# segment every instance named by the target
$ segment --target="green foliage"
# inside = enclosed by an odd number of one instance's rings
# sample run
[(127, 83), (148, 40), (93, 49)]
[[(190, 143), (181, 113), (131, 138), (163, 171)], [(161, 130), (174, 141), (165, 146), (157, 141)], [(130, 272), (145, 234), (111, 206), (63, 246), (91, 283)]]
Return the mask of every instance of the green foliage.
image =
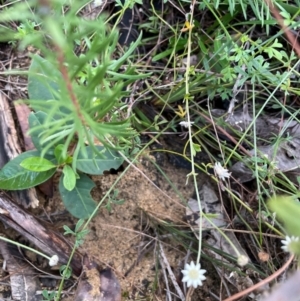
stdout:
[[(0, 189), (13, 190), (27, 189), (38, 185), (44, 182), (50, 178), (62, 167), (62, 173), (59, 184), (59, 189), (63, 202), (70, 213), (78, 218), (88, 218), (93, 214), (98, 204), (92, 198), (90, 194), (91, 189), (95, 186), (93, 181), (89, 177), (82, 173), (78, 174), (71, 166), (72, 161), (72, 157), (62, 158), (60, 154), (61, 145), (60, 145), (51, 153), (56, 153), (56, 156), (47, 154), (46, 158), (41, 156), (41, 151), (30, 151), (23, 153), (5, 165), (0, 171)], [(113, 168), (117, 168), (123, 163), (123, 159), (117, 156), (117, 152), (113, 157), (111, 151), (106, 150), (103, 146), (92, 147), (87, 147), (85, 157), (82, 153), (78, 158), (79, 166), (78, 170), (82, 169), (87, 173), (101, 175), (106, 170)], [(96, 152), (92, 152), (95, 148)]]
[(37, 25), (34, 21), (29, 20), (25, 20), (24, 23), (21, 23), (20, 26), (18, 26), (17, 30), (18, 32), (16, 36), (16, 38), (21, 40), (22, 39), (26, 38), (28, 35), (33, 34), (36, 30), (34, 29), (38, 26)]
[(73, 235), (75, 238), (75, 244), (77, 247), (83, 244), (84, 240), (86, 236), (89, 232), (90, 231), (86, 229), (82, 229), (82, 228), (84, 224), (84, 220), (83, 219), (79, 219), (75, 227), (75, 229), (74, 231), (69, 228), (69, 227), (65, 225), (63, 226), (64, 230), (65, 230), (64, 235)]
[[(97, 206), (90, 193), (95, 184), (86, 174), (101, 175), (107, 170), (119, 168), (124, 161), (123, 157), (130, 152), (132, 141), (136, 139), (137, 133), (131, 126), (131, 120), (127, 117), (127, 105), (121, 100), (129, 94), (125, 88), (134, 81), (148, 77), (150, 73), (139, 74), (130, 63), (130, 57), (141, 41), (141, 35), (123, 54), (116, 58), (115, 53), (118, 40), (118, 32), (107, 27), (103, 17), (96, 20), (87, 20), (78, 16), (77, 11), (82, 6), (81, 2), (68, 3), (68, 14), (64, 13), (62, 9), (67, 3), (57, 0), (51, 2), (52, 7), (41, 7), (34, 0), (26, 5), (17, 4), (0, 13), (2, 20), (19, 21), (20, 25), (14, 38), (20, 41), (20, 47), (32, 46), (38, 49), (42, 55), (33, 55), (28, 75), (28, 104), (33, 111), (29, 117), (29, 134), (37, 150), (24, 153), (5, 165), (0, 172), (0, 188), (9, 190), (24, 189), (38, 185), (51, 177), (57, 172), (61, 172), (59, 190), (66, 208), (77, 218), (88, 218), (93, 214)], [(78, 54), (74, 50), (74, 41), (85, 49)], [(123, 8), (132, 7), (135, 1), (126, 1)], [(35, 14), (30, 16), (31, 6), (37, 6)], [(0, 32), (5, 38), (5, 31), (0, 26)], [(124, 69), (120, 69), (125, 62), (130, 64)], [(24, 13), (14, 13), (23, 9)]]
[(38, 185), (46, 181), (53, 176), (56, 170), (55, 166), (48, 170), (49, 164), (47, 159), (47, 168), (44, 168), (39, 165), (41, 171), (40, 172), (29, 170), (21, 166), (21, 163), (25, 160), (25, 164), (28, 159), (31, 161), (31, 159), (40, 155), (39, 151), (29, 151), (21, 154), (17, 157), (6, 164), (0, 171), (0, 189), (11, 190), (18, 190), (27, 189)]
[(43, 299), (44, 297), (43, 301), (48, 301), (55, 300), (55, 298), (57, 294), (56, 292), (48, 292), (47, 290), (43, 290), (42, 293)]
[(69, 279), (72, 275), (72, 270), (71, 268), (66, 266), (67, 265), (61, 265), (59, 269), (60, 273), (61, 276), (65, 279)]
[[(118, 169), (124, 160), (116, 151), (106, 149), (105, 147), (100, 146), (94, 147), (96, 146), (89, 146), (82, 148), (77, 158), (77, 162), (76, 166), (79, 171), (93, 175), (101, 175), (106, 170), (114, 169)], [(97, 152), (94, 152), (96, 148)]]
[(69, 165), (65, 165), (62, 172), (63, 172), (64, 176), (63, 177), (63, 186), (66, 190), (71, 191), (75, 188), (76, 184), (76, 175), (74, 171)]
[(276, 213), (276, 217), (278, 217), (283, 223), (288, 235), (293, 236), (300, 237), (300, 218), (299, 220), (300, 212), (300, 205), (299, 200), (295, 197), (282, 196), (278, 196), (270, 199), (268, 205), (271, 210)]
[[(167, 0), (165, 9), (156, 8), (153, 0), (143, 13), (147, 16), (138, 29), (151, 35), (138, 36), (135, 43), (124, 49), (117, 47), (118, 35), (115, 24), (109, 27), (103, 14), (95, 22), (78, 17), (78, 11), (85, 2), (54, 0), (51, 7), (40, 7), (38, 1), (19, 3), (0, 13), (1, 21), (16, 22), (18, 28), (14, 33), (6, 27), (0, 28), (0, 39), (15, 37), (21, 49), (29, 45), (35, 47), (41, 55), (33, 55), (28, 77), (29, 104), (33, 112), (29, 115), (30, 135), (38, 152), (15, 162), (10, 162), (0, 173), (0, 184), (7, 189), (26, 188), (37, 184), (56, 172), (60, 173), (59, 190), (66, 208), (76, 217), (85, 219), (93, 216), (98, 206), (90, 195), (95, 183), (85, 174), (100, 175), (113, 168), (117, 169), (123, 162), (123, 158), (139, 151), (140, 143), (138, 133), (131, 125), (132, 121), (138, 131), (147, 130), (155, 139), (166, 130), (178, 131), (178, 123), (184, 119), (192, 121), (192, 126), (184, 129), (189, 140), (184, 150), (184, 156), (189, 152), (192, 171), (188, 174), (189, 182), (192, 177), (198, 191), (196, 161), (200, 152), (207, 151), (212, 163), (220, 160), (211, 150), (210, 146), (221, 151), (222, 161), (230, 166), (232, 158), (241, 160), (240, 147), (256, 148), (255, 118), (263, 112), (255, 109), (268, 105), (286, 115), (290, 113), (286, 107), (289, 102), (288, 95), (300, 93), (298, 87), (298, 60), (291, 45), (287, 42), (263, 0), (250, 1), (242, 0), (209, 0), (192, 3), (177, 1), (174, 6)], [(257, 154), (244, 161), (257, 180), (258, 211), (259, 223), (270, 218), (269, 214), (263, 214), (263, 196), (283, 191), (275, 185), (279, 183), (289, 191), (293, 185), (277, 177), (276, 163)], [(223, 100), (229, 101), (234, 107), (234, 114), (243, 107), (252, 109), (249, 115), (251, 124), (242, 134), (238, 132), (239, 121), (232, 132), (224, 130), (237, 141), (235, 148), (216, 134), (226, 121), (214, 117), (214, 104)], [(298, 29), (299, 2), (275, 1), (286, 25), (294, 30)], [(108, 196), (105, 206), (110, 212), (113, 206), (125, 202), (118, 199), (118, 190)], [(121, 9), (120, 15), (127, 9), (143, 1), (119, 0), (114, 4)], [(288, 226), (289, 210), (281, 219), (287, 222), (287, 232), (299, 236), (297, 222)], [(145, 48), (136, 68), (133, 63), (135, 50), (142, 43)], [(221, 183), (222, 192), (231, 195), (233, 204), (238, 200), (242, 206), (246, 203)], [(78, 245), (82, 242), (79, 229), (67, 233), (75, 235)], [(169, 18), (170, 12), (180, 12), (181, 18)], [(280, 219), (281, 209), (276, 202), (276, 211)], [(212, 173), (198, 165), (210, 178)], [(196, 57), (195, 62), (187, 62), (187, 57)], [(235, 101), (238, 93), (244, 100)], [(130, 99), (130, 108), (123, 100)], [(155, 45), (150, 50), (151, 38)], [(269, 36), (269, 29), (272, 25), (273, 32)], [(256, 247), (262, 249), (261, 240)], [(258, 240), (256, 233), (252, 241)], [(148, 115), (147, 106), (152, 110)], [(289, 119), (294, 121), (296, 114)]]
[(64, 204), (68, 210), (71, 214), (78, 218), (87, 218), (91, 216), (96, 208), (98, 204), (91, 198), (90, 192), (95, 185), (93, 181), (87, 176), (83, 174), (81, 174), (79, 179), (76, 179), (76, 183), (74, 189), (70, 190), (65, 185), (64, 177), (60, 177), (59, 187), (59, 191), (62, 198)]
[(120, 205), (124, 203), (124, 199), (117, 199), (119, 193), (118, 189), (116, 189), (112, 192), (114, 193), (108, 197), (107, 204), (104, 206), (107, 208), (108, 212), (111, 212), (112, 208), (112, 205)]
[(56, 168), (56, 164), (55, 166), (51, 161), (44, 158), (38, 157), (30, 157), (25, 159), (20, 163), (21, 168), (22, 167), (30, 171), (41, 172), (50, 170)]
[[(32, 62), (29, 70), (28, 85), (28, 91), (29, 99), (37, 99), (47, 101), (53, 100), (57, 100), (59, 96), (58, 97), (59, 84), (53, 80), (60, 78), (61, 74), (50, 62), (37, 55), (35, 55), (32, 60)], [(50, 105), (42, 108), (45, 111), (52, 106)], [(35, 109), (34, 105), (31, 106)]]

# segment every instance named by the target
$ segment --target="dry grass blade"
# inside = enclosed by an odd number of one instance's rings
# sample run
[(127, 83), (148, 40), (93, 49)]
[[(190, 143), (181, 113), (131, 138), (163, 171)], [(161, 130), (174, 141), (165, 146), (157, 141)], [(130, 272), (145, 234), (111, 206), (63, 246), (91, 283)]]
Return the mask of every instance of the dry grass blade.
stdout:
[(176, 291), (180, 299), (180, 300), (184, 301), (185, 299), (185, 297), (181, 289), (178, 284), (175, 276), (168, 262), (168, 260), (166, 256), (165, 255), (161, 242), (159, 242), (160, 255), (162, 259), (162, 261), (164, 268), (167, 268), (169, 275), (169, 276)]
[(233, 301), (245, 296), (257, 289), (261, 287), (267, 283), (275, 279), (289, 267), (294, 258), (294, 256), (290, 256), (290, 257), (286, 263), (277, 271), (272, 275), (263, 280), (249, 288), (230, 297), (222, 301)]

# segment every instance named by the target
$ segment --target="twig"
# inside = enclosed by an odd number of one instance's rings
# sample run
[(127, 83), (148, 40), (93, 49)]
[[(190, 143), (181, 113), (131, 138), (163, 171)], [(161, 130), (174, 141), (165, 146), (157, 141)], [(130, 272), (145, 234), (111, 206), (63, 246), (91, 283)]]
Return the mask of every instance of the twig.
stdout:
[[(237, 140), (228, 133), (227, 132), (226, 130), (215, 124), (215, 127), (223, 134), (229, 139), (236, 145), (238, 145), (238, 148), (246, 155), (250, 157), (252, 156), (243, 146), (239, 144)], [(215, 122), (212, 120), (204, 114), (200, 112), (199, 111), (199, 115), (202, 117), (211, 124), (212, 124)]]
[(276, 272), (265, 279), (256, 284), (249, 288), (230, 297), (222, 301), (232, 301), (237, 299), (243, 297), (248, 294), (262, 286), (263, 286), (276, 278), (282, 273), (285, 271), (285, 270), (290, 264), (294, 258), (294, 255), (291, 255), (287, 262), (277, 271)]
[[(233, 114), (234, 106), (235, 108), (235, 103), (239, 101), (236, 98), (240, 91), (241, 91), (242, 87), (241, 85), (239, 89), (238, 88), (238, 87), (242, 78), (242, 73), (239, 73), (236, 81), (232, 90), (233, 95), (231, 100), (229, 106), (227, 114), (228, 114), (228, 118)], [(244, 63), (241, 68), (244, 72), (246, 68), (246, 66)]]
[(262, 300), (265, 301), (295, 301), (299, 300), (300, 290), (299, 282), (300, 276), (300, 271), (297, 271), (294, 275), (289, 278), (285, 283), (281, 285), (272, 292), (269, 296)]
[(186, 300), (184, 295), (181, 289), (178, 284), (175, 276), (169, 264), (164, 252), (162, 245), (160, 241), (158, 241), (159, 246), (160, 250), (160, 255), (162, 259), (163, 264), (165, 265), (168, 271), (169, 275), (170, 278), (175, 288), (178, 295), (182, 301), (184, 301)]
[(160, 263), (163, 268), (162, 270), (163, 272), (164, 280), (165, 278), (166, 292), (167, 296), (166, 296), (169, 301), (172, 301), (172, 297), (171, 297), (169, 285), (166, 271), (164, 263), (162, 259), (162, 257), (160, 257)]
[(300, 57), (300, 46), (296, 38), (292, 33), (292, 32), (289, 27), (285, 25), (284, 20), (280, 14), (274, 3), (270, 0), (264, 0), (273, 15), (281, 27), (283, 31), (286, 35), (293, 48), (299, 57)]
[(193, 286), (190, 286), (187, 293), (186, 297), (186, 301), (191, 301), (191, 298), (193, 294), (195, 289), (194, 288)]

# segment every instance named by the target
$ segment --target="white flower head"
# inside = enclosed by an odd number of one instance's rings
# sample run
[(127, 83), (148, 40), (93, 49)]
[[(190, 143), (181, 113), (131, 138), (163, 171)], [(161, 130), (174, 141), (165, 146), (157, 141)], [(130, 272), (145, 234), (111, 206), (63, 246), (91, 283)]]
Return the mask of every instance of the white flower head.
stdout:
[(231, 172), (228, 172), (228, 169), (223, 168), (220, 163), (221, 162), (216, 162), (214, 166), (214, 170), (216, 174), (221, 180), (225, 181), (225, 178), (229, 178), (231, 174)]
[(292, 237), (287, 236), (286, 235), (285, 240), (281, 240), (281, 243), (284, 245), (280, 248), (285, 252), (287, 252), (294, 253), (295, 247), (297, 247), (299, 248), (299, 244), (296, 246), (295, 246), (299, 241), (299, 237), (291, 236)]
[(187, 128), (191, 127), (192, 124), (194, 124), (194, 122), (183, 121), (182, 120), (179, 124), (184, 127)]
[(237, 259), (237, 261), (238, 265), (242, 267), (246, 265), (247, 263), (248, 265), (249, 259), (248, 257), (244, 255), (240, 255)]
[(180, 271), (182, 272), (184, 276), (182, 280), (182, 282), (187, 282), (187, 287), (193, 286), (195, 288), (202, 285), (202, 281), (203, 281), (207, 278), (203, 275), (206, 273), (206, 270), (202, 269), (201, 270), (200, 263), (199, 263), (195, 265), (193, 261), (192, 260), (190, 264), (185, 264), (184, 270)]
[(93, 8), (101, 6), (104, 2), (103, 0), (94, 0), (92, 3)]
[(59, 261), (59, 257), (57, 255), (53, 255), (50, 259), (49, 262), (49, 266), (53, 266), (57, 265), (58, 261)]

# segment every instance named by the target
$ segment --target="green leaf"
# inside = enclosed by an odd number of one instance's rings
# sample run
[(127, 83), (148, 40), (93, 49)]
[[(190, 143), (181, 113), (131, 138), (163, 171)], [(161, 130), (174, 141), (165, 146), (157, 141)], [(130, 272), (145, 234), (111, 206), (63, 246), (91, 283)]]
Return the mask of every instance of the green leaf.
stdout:
[(28, 92), (31, 106), (36, 112), (41, 111), (48, 114), (49, 112), (53, 111), (53, 107), (57, 106), (57, 109), (55, 110), (54, 119), (58, 120), (63, 116), (72, 112), (64, 106), (63, 101), (65, 100), (60, 100), (61, 94), (61, 90), (59, 84), (64, 85), (64, 84), (61, 80), (61, 74), (55, 65), (50, 63), (49, 61), (37, 55), (34, 55), (32, 61), (29, 71), (28, 82)]
[(274, 197), (269, 200), (268, 205), (271, 210), (276, 213), (276, 217), (277, 217), (282, 221), (284, 222), (284, 225), (288, 235), (293, 236), (300, 237), (300, 205), (299, 200), (289, 196), (281, 196), (279, 197)]
[(77, 179), (75, 188), (72, 191), (68, 191), (64, 186), (62, 176), (60, 179), (59, 186), (59, 190), (64, 204), (66, 208), (71, 214), (77, 218), (85, 219), (89, 218), (96, 208), (96, 203), (91, 197), (90, 193), (91, 189), (95, 186), (94, 182), (87, 176), (81, 173), (80, 178), (81, 179)]
[[(42, 150), (42, 145), (40, 141), (41, 139), (41, 134), (45, 129), (44, 124), (47, 118), (47, 114), (43, 112), (40, 111), (35, 113), (33, 112), (30, 113), (28, 118), (30, 130), (30, 134), (32, 141), (34, 145), (38, 150)], [(33, 130), (31, 130), (35, 128), (37, 129)]]
[(34, 171), (38, 172), (47, 171), (56, 167), (57, 166), (50, 161), (44, 158), (33, 156), (35, 157), (30, 157), (23, 160), (20, 164), (20, 166), (30, 171)]
[(29, 151), (21, 154), (6, 164), (0, 171), (0, 189), (11, 190), (18, 190), (27, 189), (38, 185), (44, 182), (53, 176), (56, 170), (56, 168), (51, 169), (47, 171), (41, 172), (36, 172), (27, 170), (23, 168), (20, 164), (27, 158), (40, 155), (40, 151)]
[(63, 169), (63, 175), (64, 173), (63, 180), (63, 184), (65, 188), (69, 191), (71, 191), (75, 188), (76, 182), (76, 175), (72, 168), (68, 165), (65, 165)]
[(73, 158), (71, 156), (67, 156), (67, 158), (64, 154), (64, 145), (62, 144), (60, 144), (56, 146), (54, 150), (54, 155), (59, 165), (60, 164), (67, 163), (67, 164), (71, 164)]
[(194, 149), (195, 147), (196, 152), (200, 152), (201, 150), (201, 145), (194, 143), (193, 142)]
[(281, 7), (283, 8), (289, 13), (293, 15), (298, 14), (299, 12), (299, 6), (295, 5), (289, 5), (291, 4), (284, 2), (286, 1), (276, 1), (275, 5), (277, 5), (277, 6), (281, 11)]
[(56, 67), (47, 60), (37, 55), (34, 55), (32, 61), (29, 71), (28, 84), (28, 93), (30, 99), (41, 100), (46, 100), (44, 101), (50, 100), (57, 99), (55, 91), (58, 91), (59, 87), (58, 84), (51, 78), (59, 76), (59, 74)]
[(54, 150), (54, 155), (58, 163), (59, 164), (63, 164), (65, 162), (65, 158), (62, 156), (63, 154), (64, 145), (62, 144), (60, 144), (56, 146)]
[(129, 47), (125, 53), (117, 60), (113, 61), (112, 62), (111, 66), (108, 68), (111, 70), (115, 70), (115, 71), (119, 69), (120, 67), (129, 57), (137, 48), (141, 41), (142, 37), (142, 33), (141, 31), (139, 36), (134, 43), (131, 43)]
[(153, 57), (152, 60), (154, 62), (158, 61), (166, 57), (171, 55), (174, 50), (172, 49), (168, 49), (166, 50), (162, 52), (161, 52)]
[[(46, 125), (55, 120), (52, 117), (49, 121), (48, 116), (45, 112), (40, 111), (36, 112), (37, 113), (31, 112), (29, 115), (29, 128), (30, 126), (29, 134), (32, 140), (34, 145), (37, 149), (41, 151), (44, 150), (45, 145), (40, 142), (44, 139), (49, 137), (47, 135), (49, 132), (49, 127), (50, 126)], [(63, 140), (58, 138), (60, 137), (58, 135), (57, 140), (57, 144), (62, 144)], [(50, 148), (47, 152), (47, 153), (52, 155), (54, 150)], [(54, 134), (52, 135), (57, 136), (55, 132)]]
[(198, 40), (198, 44), (201, 50), (201, 53), (204, 54), (208, 54), (209, 52), (209, 51), (206, 46), (204, 42), (203, 42), (201, 38)]
[(124, 161), (124, 160), (116, 151), (108, 150), (102, 146), (98, 146), (94, 147), (100, 152), (95, 154), (95, 150), (91, 146), (87, 146), (80, 152), (77, 158), (76, 168), (82, 172), (93, 175), (102, 175), (104, 171), (112, 169), (118, 169)]
[[(32, 10), (31, 12), (28, 8), (28, 3), (21, 2), (14, 5), (10, 5), (5, 9), (1, 9), (1, 12), (0, 17), (1, 21), (6, 22), (4, 21), (10, 22), (16, 20), (16, 21), (27, 20), (32, 18)], [(8, 28), (3, 26), (3, 27), (6, 31), (7, 29)], [(2, 6), (2, 1), (1, 4)]]
[(83, 219), (79, 219), (75, 227), (75, 232), (78, 233), (79, 233), (81, 229), (85, 222), (85, 220)]

